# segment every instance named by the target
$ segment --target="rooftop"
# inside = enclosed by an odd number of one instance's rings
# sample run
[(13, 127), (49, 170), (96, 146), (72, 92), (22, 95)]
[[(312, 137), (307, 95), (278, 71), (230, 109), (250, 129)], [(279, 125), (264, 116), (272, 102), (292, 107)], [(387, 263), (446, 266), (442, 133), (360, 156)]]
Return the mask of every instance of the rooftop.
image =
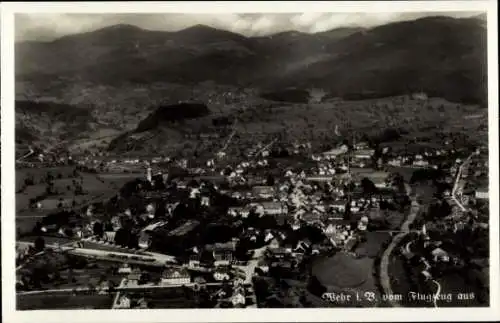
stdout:
[(194, 220), (190, 220), (175, 229), (171, 231), (170, 230), (169, 236), (182, 236), (195, 229), (200, 223), (199, 221)]

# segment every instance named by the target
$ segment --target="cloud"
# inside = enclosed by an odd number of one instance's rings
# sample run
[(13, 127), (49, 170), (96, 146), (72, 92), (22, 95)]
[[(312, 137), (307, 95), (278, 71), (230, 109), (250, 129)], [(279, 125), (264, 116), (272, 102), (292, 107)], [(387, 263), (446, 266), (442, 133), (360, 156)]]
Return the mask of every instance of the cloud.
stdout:
[(410, 20), (431, 15), (442, 15), (456, 17), (463, 17), (472, 16), (478, 13), (454, 12), (448, 13), (322, 13), (313, 13), (255, 14), (140, 14), (55, 14), (51, 13), (35, 14), (17, 14), (15, 20), (16, 37), (17, 41), (32, 40), (51, 40), (65, 35), (89, 31), (120, 23), (125, 24), (131, 24), (145, 29), (156, 30), (174, 31), (182, 29), (198, 24), (202, 24), (242, 34), (248, 36), (260, 36), (285, 31), (294, 30), (304, 32), (319, 32), (341, 27), (371, 27), (395, 21)]

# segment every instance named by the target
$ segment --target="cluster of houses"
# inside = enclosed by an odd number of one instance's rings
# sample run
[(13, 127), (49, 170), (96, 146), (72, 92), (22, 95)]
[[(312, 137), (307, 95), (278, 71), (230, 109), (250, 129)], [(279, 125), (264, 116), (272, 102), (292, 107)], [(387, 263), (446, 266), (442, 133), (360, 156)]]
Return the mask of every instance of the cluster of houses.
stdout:
[(419, 232), (419, 237), (415, 240), (409, 241), (400, 247), (400, 251), (403, 256), (414, 265), (425, 280), (429, 280), (433, 279), (432, 271), (433, 267), (440, 265), (448, 265), (457, 268), (463, 267), (465, 265), (462, 259), (457, 254), (453, 254), (445, 250), (446, 248), (440, 240), (433, 239), (429, 236), (425, 224)]

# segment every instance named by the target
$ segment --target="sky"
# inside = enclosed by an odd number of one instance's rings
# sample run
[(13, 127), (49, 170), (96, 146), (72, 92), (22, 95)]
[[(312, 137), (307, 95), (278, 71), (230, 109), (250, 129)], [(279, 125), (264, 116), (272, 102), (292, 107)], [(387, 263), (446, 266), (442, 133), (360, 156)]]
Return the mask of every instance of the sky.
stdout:
[(308, 13), (287, 13), (271, 14), (267, 13), (251, 14), (175, 14), (171, 13), (161, 14), (68, 14), (54, 13), (32, 14), (15, 14), (15, 29), (16, 41), (29, 41), (34, 40), (47, 41), (66, 35), (90, 31), (117, 24), (129, 24), (150, 30), (177, 31), (194, 25), (201, 24), (238, 33), (247, 36), (262, 36), (284, 31), (296, 30), (302, 32), (313, 33), (343, 27), (371, 27), (397, 21), (412, 20), (428, 16), (468, 17), (478, 15), (478, 12), (419, 12), (397, 13), (393, 12), (385, 13)]

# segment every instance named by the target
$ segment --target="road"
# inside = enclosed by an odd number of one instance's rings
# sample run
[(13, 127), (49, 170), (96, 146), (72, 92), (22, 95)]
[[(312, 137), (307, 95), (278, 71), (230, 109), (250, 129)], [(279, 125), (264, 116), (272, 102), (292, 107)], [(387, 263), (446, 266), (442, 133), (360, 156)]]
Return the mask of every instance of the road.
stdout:
[(263, 248), (255, 249), (254, 251), (254, 255), (251, 260), (249, 260), (246, 266), (234, 266), (244, 271), (246, 279), (245, 280), (245, 284), (252, 284), (252, 278), (259, 261), (261, 258), (267, 247), (261, 247)]
[(464, 166), (465, 168), (475, 154), (475, 152), (466, 158), (466, 159), (460, 166), (458, 170), (456, 178), (453, 189), (452, 190), (452, 199), (460, 208), (464, 213), (467, 209), (463, 206), (459, 200), (456, 195), (456, 191), (464, 168)]
[[(414, 221), (420, 210), (420, 205), (416, 200), (416, 196), (411, 195), (411, 189), (408, 184), (406, 186), (407, 193), (410, 197), (412, 201), (411, 208), (410, 212), (401, 227), (401, 232), (395, 236), (393, 238), (391, 242), (384, 252), (381, 259), (380, 264), (379, 279), (385, 295), (393, 295), (390, 277), (388, 271), (389, 262), (391, 255), (393, 251), (406, 236), (407, 234), (411, 232), (409, 228)], [(389, 300), (391, 306), (396, 307), (402, 306), (395, 300)]]
[(433, 300), (433, 304), (435, 308), (438, 308), (437, 301), (438, 303), (439, 296), (441, 292), (441, 285), (438, 281), (434, 280), (431, 281), (436, 285), (437, 289), (435, 294), (434, 295)]
[[(99, 292), (106, 292), (110, 289), (108, 287), (102, 288), (91, 289), (87, 287), (79, 287), (75, 288), (69, 288), (55, 289), (39, 290), (19, 292), (15, 293), (18, 295), (34, 295), (56, 293), (63, 293), (84, 292), (88, 292), (92, 291)], [(119, 287), (114, 288), (114, 291), (131, 291), (150, 290), (167, 289), (185, 287), (193, 287), (197, 284), (193, 283), (189, 283), (187, 284), (158, 285), (144, 285), (124, 286), (122, 285)], [(204, 283), (203, 286), (222, 286), (223, 282)]]
[[(380, 282), (385, 294), (392, 295), (393, 293), (388, 272), (389, 259), (394, 249), (404, 238), (410, 232), (409, 227), (415, 219), (420, 209), (420, 206), (416, 200), (416, 196), (411, 196), (411, 190), (408, 185), (406, 185), (407, 193), (411, 198), (412, 202), (411, 210), (407, 218), (401, 228), (401, 233), (393, 237), (393, 239), (388, 247), (384, 252), (380, 264)], [(456, 197), (456, 190), (464, 167), (468, 164), (475, 153), (472, 153), (462, 164), (459, 168), (452, 192), (452, 198), (464, 212), (465, 208)], [(439, 282), (435, 280), (432, 281), (437, 285), (437, 290), (434, 296), (433, 304), (436, 308), (438, 307), (437, 302), (439, 295), (441, 292), (441, 286)], [(393, 307), (400, 307), (401, 305), (396, 301), (391, 300), (390, 303)]]
[[(467, 210), (462, 204), (456, 195), (457, 188), (464, 168), (468, 166), (468, 164), (472, 158), (472, 157), (477, 154), (474, 152), (468, 156), (460, 166), (457, 173), (453, 189), (452, 190), (452, 199), (460, 208), (464, 213)], [(433, 298), (433, 304), (435, 308), (438, 308), (438, 304), (439, 296), (442, 290), (441, 284), (436, 280), (434, 278), (432, 281), (436, 286), (437, 288)]]

